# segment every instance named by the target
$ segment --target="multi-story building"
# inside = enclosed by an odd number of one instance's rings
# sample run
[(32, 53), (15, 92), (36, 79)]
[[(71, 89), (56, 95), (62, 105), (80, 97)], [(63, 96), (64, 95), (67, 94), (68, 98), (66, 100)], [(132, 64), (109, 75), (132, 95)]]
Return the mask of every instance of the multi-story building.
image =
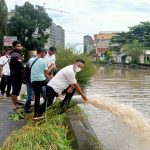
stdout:
[(9, 21), (11, 17), (15, 16), (15, 14), (16, 10), (10, 10), (12, 11), (8, 12), (8, 21)]
[(104, 55), (103, 55), (111, 45), (110, 46), (111, 42), (111, 38), (114, 36), (116, 36), (116, 34), (111, 32), (112, 33), (103, 33), (95, 34), (94, 37), (94, 48), (96, 52), (96, 53), (100, 58), (102, 61), (104, 59)]
[(93, 42), (93, 38), (91, 36), (87, 35), (86, 36), (85, 35), (83, 39), (84, 41), (84, 53), (85, 53), (89, 54), (94, 48)]
[(48, 28), (46, 32), (49, 33), (49, 38), (47, 42), (46, 47), (54, 46), (58, 49), (63, 49), (65, 46), (65, 33), (64, 29), (60, 26), (55, 24), (56, 23), (52, 23), (51, 27), (49, 29)]

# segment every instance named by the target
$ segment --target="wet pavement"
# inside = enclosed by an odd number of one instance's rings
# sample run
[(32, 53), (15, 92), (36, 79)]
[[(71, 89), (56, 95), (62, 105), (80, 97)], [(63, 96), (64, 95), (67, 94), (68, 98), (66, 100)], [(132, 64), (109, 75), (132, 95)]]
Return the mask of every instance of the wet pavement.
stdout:
[(9, 135), (11, 132), (16, 130), (17, 129), (21, 128), (25, 123), (25, 121), (24, 120), (16, 121), (9, 120), (9, 115), (10, 117), (11, 112), (13, 112), (12, 108), (12, 104), (11, 100), (1, 99), (0, 100), (0, 145), (2, 145), (5, 140)]

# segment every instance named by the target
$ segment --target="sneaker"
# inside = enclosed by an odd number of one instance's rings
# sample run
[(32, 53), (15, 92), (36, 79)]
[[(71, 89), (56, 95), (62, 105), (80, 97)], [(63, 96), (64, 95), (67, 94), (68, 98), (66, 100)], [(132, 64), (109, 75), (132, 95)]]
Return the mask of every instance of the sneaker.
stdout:
[(44, 117), (34, 117), (33, 120), (34, 122), (38, 122), (44, 120), (46, 118)]
[(0, 97), (2, 99), (6, 98), (5, 97), (4, 94), (1, 94)]
[(25, 109), (25, 113), (31, 113), (33, 111), (30, 109), (26, 110)]

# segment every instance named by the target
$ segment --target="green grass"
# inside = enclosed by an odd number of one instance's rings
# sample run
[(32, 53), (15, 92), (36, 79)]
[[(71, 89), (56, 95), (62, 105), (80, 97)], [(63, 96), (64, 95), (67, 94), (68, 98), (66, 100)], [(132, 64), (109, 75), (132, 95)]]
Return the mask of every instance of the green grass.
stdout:
[(18, 121), (25, 118), (25, 113), (23, 108), (21, 108), (17, 110), (10, 114), (9, 119), (11, 120)]
[(46, 118), (44, 122), (40, 122), (36, 124), (34, 124), (30, 122), (18, 131), (14, 131), (6, 140), (3, 145), (0, 149), (3, 150), (72, 150), (71, 143), (72, 145), (73, 139), (72, 137), (68, 137), (68, 133), (69, 131), (67, 125), (65, 125), (66, 117), (66, 113), (60, 114), (61, 110), (59, 108), (59, 103), (55, 103), (53, 106), (49, 107), (46, 113)]

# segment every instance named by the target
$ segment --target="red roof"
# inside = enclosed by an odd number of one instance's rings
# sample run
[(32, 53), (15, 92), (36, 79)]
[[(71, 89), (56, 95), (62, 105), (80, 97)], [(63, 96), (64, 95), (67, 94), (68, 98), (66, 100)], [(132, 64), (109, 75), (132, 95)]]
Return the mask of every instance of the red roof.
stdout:
[(102, 54), (106, 51), (108, 50), (105, 48), (98, 48), (97, 47), (96, 52)]

